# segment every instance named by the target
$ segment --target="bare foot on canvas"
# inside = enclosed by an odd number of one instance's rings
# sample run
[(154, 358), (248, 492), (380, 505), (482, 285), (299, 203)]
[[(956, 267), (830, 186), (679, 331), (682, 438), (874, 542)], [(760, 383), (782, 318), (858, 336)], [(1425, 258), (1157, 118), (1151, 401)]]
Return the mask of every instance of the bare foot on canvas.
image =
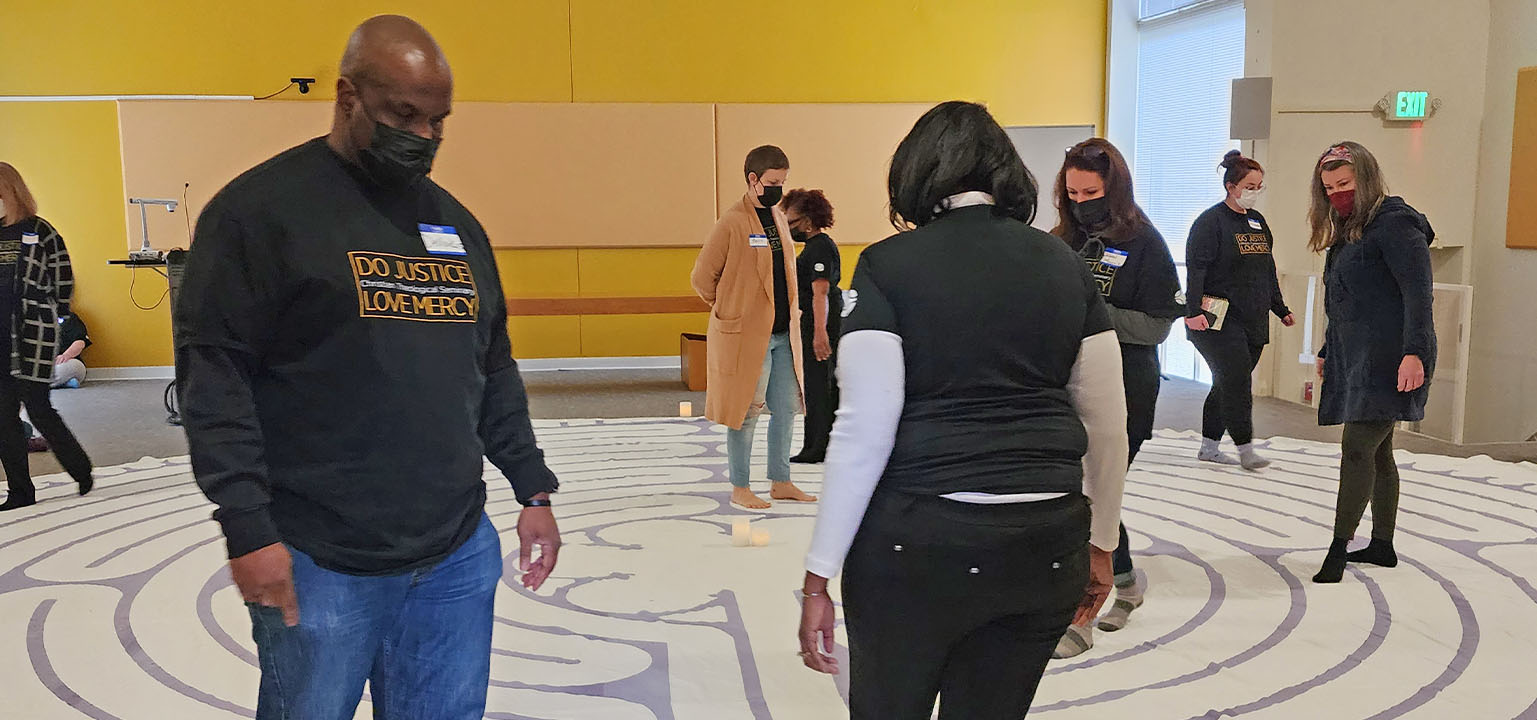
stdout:
[(777, 500), (784, 500), (800, 502), (814, 502), (817, 500), (816, 496), (809, 495), (801, 490), (791, 482), (773, 482), (771, 492), (771, 498)]
[(748, 488), (734, 487), (732, 491), (731, 503), (747, 509), (766, 509), (771, 507), (770, 503), (757, 496)]

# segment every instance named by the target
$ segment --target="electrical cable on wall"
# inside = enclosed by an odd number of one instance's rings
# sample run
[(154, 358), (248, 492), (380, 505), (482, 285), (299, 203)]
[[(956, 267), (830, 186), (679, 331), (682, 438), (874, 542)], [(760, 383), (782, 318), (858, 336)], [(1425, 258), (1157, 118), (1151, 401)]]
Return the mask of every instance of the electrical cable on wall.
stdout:
[(152, 306), (145, 306), (139, 303), (136, 297), (135, 292), (137, 274), (139, 267), (133, 267), (129, 270), (131, 279), (129, 293), (130, 299), (136, 308), (145, 311), (150, 311), (158, 309), (164, 302), (170, 292), (169, 287)]
[(278, 91), (268, 95), (252, 98), (255, 100), (265, 100), (273, 98), (297, 86), (299, 89), (300, 94), (308, 94), (310, 90), (310, 86), (316, 82), (316, 79), (312, 77), (294, 77), (289, 79), (289, 83)]

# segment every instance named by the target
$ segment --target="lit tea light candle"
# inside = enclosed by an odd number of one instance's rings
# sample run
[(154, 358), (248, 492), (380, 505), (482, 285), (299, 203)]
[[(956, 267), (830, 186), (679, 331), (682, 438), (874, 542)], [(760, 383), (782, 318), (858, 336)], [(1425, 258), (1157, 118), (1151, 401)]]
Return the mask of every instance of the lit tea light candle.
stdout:
[(770, 536), (769, 532), (762, 530), (755, 530), (751, 532), (751, 545), (757, 547), (766, 546), (770, 540)]
[(693, 417), (693, 410), (692, 403), (687, 401), (679, 402), (679, 417)]
[(733, 520), (732, 525), (731, 539), (733, 546), (743, 547), (751, 545), (752, 533), (749, 520)]

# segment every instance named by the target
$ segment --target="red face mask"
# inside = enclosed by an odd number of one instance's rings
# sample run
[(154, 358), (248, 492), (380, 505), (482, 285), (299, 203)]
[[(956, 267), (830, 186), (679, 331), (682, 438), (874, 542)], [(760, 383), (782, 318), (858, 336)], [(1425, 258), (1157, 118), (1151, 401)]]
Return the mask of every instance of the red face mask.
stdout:
[(1328, 199), (1335, 210), (1342, 218), (1349, 217), (1352, 213), (1354, 209), (1355, 189), (1350, 189), (1337, 192), (1329, 195)]

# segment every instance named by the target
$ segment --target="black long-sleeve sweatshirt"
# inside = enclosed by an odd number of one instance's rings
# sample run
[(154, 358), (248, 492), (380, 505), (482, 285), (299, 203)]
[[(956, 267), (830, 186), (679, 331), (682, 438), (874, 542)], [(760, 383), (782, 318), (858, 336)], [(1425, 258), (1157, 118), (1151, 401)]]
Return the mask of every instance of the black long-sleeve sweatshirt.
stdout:
[(179, 391), (195, 476), (216, 509), (232, 558), (283, 540), (334, 571), (360, 575), (395, 573), (431, 564), (450, 554), (475, 531), (485, 503), (482, 457), (488, 457), (510, 480), (520, 501), (558, 485), (535, 443), (523, 384), (511, 353), (504, 300), (491, 247), (478, 221), (444, 189), (425, 179), (404, 190), (382, 190), (318, 138), (282, 154), (235, 179), (211, 201), (200, 217), (174, 314)]
[(1267, 344), (1269, 339), (1269, 321), (1265, 313), (1272, 312), (1281, 319), (1290, 313), (1282, 297), (1272, 251), (1273, 237), (1263, 215), (1252, 209), (1243, 214), (1234, 211), (1224, 203), (1218, 203), (1198, 216), (1191, 228), (1187, 244), (1186, 317), (1200, 315), (1203, 294), (1229, 300), (1228, 315), (1223, 327), (1242, 326), (1251, 344)]

